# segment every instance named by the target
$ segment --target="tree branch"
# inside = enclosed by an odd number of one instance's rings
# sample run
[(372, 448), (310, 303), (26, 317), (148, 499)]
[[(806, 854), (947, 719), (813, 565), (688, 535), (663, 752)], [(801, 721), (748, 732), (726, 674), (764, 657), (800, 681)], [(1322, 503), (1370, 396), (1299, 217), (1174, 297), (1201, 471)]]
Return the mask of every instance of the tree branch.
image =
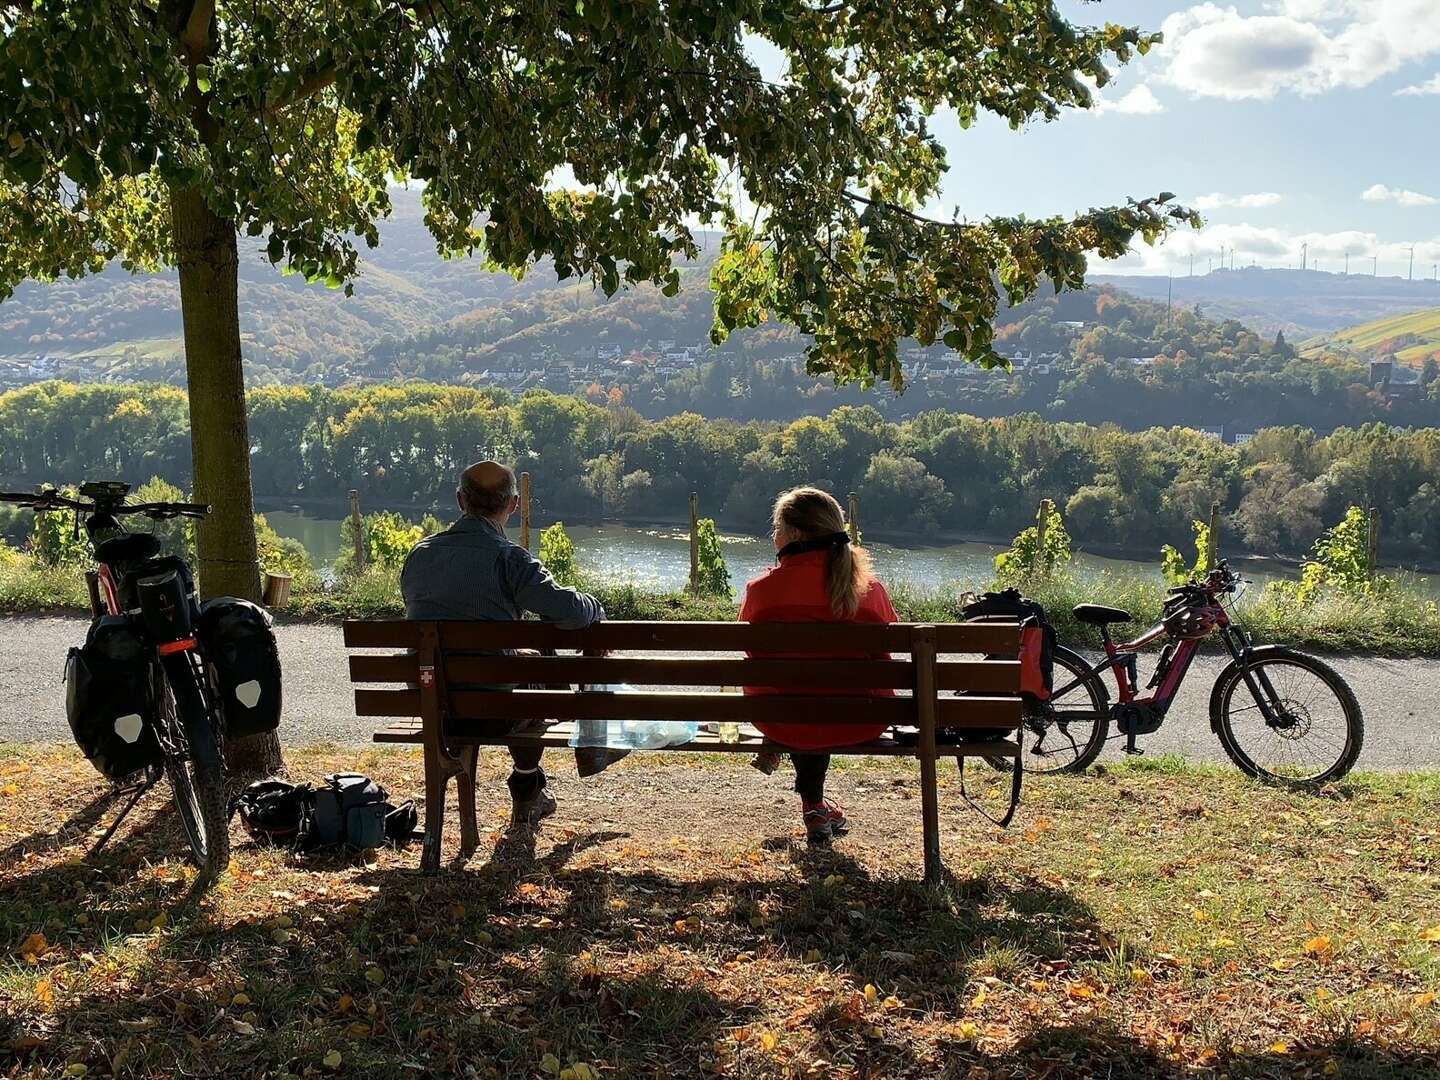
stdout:
[(294, 92), (274, 101), (267, 101), (261, 110), (261, 115), (268, 117), (275, 115), (319, 93), (333, 84), (337, 75), (336, 68), (328, 67), (317, 70), (304, 78)]
[(180, 40), (193, 63), (203, 59), (208, 49), (210, 30), (215, 10), (215, 0), (195, 0), (180, 34)]

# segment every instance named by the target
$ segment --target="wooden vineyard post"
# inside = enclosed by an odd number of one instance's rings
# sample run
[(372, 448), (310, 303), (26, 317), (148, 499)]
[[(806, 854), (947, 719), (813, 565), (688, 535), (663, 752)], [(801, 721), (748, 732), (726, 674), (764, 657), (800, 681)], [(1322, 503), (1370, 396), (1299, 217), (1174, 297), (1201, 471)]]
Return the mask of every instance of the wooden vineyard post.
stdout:
[(531, 477), (528, 471), (520, 473), (520, 490), (522, 525), (522, 533), (521, 546), (527, 550), (531, 548)]
[(1047, 498), (1041, 500), (1036, 517), (1036, 547), (1034, 564), (1032, 568), (1032, 574), (1048, 576), (1050, 568), (1047, 561), (1045, 551), (1045, 545), (1048, 521), (1053, 503)]
[(1211, 506), (1207, 549), (1205, 553), (1205, 568), (1207, 572), (1214, 569), (1217, 563), (1220, 544), (1220, 505), (1218, 501), (1214, 501)]
[(698, 493), (692, 492), (689, 497), (689, 553), (690, 559), (689, 588), (692, 593), (697, 593), (699, 586), (698, 518)]
[(363, 572), (366, 566), (366, 548), (364, 535), (363, 520), (360, 509), (359, 495), (357, 490), (351, 489), (349, 493), (350, 517), (352, 528), (354, 551), (354, 563), (357, 572)]
[(848, 524), (847, 529), (852, 544), (859, 544), (860, 540), (859, 511), (859, 498), (857, 493), (851, 492), (848, 497)]
[(1380, 512), (1378, 508), (1372, 506), (1369, 510), (1367, 536), (1367, 580), (1374, 581), (1377, 575), (1378, 565), (1380, 522)]

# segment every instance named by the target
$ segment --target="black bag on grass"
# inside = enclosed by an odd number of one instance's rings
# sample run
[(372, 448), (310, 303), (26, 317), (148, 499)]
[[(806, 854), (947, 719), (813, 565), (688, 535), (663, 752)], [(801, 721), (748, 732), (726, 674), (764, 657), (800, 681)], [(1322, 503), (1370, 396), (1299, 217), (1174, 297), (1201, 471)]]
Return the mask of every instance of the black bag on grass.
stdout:
[(412, 838), (419, 820), (414, 802), (409, 799), (397, 806), (388, 802), (388, 794), (382, 786), (362, 774), (332, 774), (318, 788), (272, 778), (251, 783), (232, 803), (231, 813), (239, 812), (243, 826), (259, 842), (309, 851), (343, 846), (353, 852), (370, 850), (386, 843), (398, 845)]
[(91, 764), (110, 780), (119, 780), (162, 761), (162, 752), (155, 732), (156, 714), (151, 662), (152, 654), (127, 616), (104, 615), (93, 622), (83, 647), (70, 649), (66, 665), (66, 713), (74, 738)]
[(227, 739), (239, 739), (274, 731), (279, 725), (282, 703), (281, 669), (271, 616), (262, 608), (248, 601), (231, 597), (217, 597), (205, 602), (201, 608), (196, 630), (213, 675), (217, 701), (223, 715)]

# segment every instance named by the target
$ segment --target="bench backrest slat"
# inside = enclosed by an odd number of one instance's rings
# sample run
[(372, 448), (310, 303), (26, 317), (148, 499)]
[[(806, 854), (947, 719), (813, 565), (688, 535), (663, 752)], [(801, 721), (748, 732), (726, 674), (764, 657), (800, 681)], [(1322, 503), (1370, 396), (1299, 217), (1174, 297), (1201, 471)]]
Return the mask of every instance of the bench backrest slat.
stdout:
[[(635, 651), (705, 651), (906, 653), (910, 646), (912, 629), (908, 624), (676, 622), (671, 623), (610, 621), (579, 630), (565, 630), (539, 622), (439, 622), (440, 647), (447, 651), (478, 651), (514, 648), (577, 650), (600, 649)], [(938, 626), (937, 647), (941, 653), (977, 653), (1014, 654), (1018, 647), (1018, 629), (1013, 623), (976, 624)], [(414, 648), (418, 642), (418, 624), (402, 621), (346, 622), (345, 645), (358, 648)]]
[[(519, 690), (513, 691), (451, 691), (449, 696), (451, 722), (537, 720), (657, 720), (763, 722), (809, 721), (830, 724), (915, 724), (914, 698), (892, 697), (801, 695), (751, 695), (673, 692), (634, 692), (611, 694)], [(1015, 727), (1022, 713), (1018, 697), (974, 695), (940, 700), (937, 704), (937, 723), (944, 728)], [(376, 717), (406, 717), (419, 715), (420, 695), (418, 690), (355, 690), (357, 715)]]

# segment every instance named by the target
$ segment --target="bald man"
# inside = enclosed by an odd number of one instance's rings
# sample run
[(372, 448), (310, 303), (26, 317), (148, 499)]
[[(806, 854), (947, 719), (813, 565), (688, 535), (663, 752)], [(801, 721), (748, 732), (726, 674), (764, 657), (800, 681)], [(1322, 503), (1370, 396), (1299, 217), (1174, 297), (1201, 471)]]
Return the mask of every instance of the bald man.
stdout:
[[(497, 461), (486, 460), (469, 466), (460, 476), (456, 497), (462, 516), (446, 531), (423, 539), (409, 554), (401, 575), (401, 589), (408, 619), (504, 621), (520, 620), (526, 611), (565, 629), (579, 629), (606, 618), (602, 605), (591, 595), (558, 585), (539, 559), (507, 537), (504, 527), (519, 505), (515, 472)], [(547, 778), (540, 767), (541, 747), (510, 748), (514, 768), (508, 782), (513, 801), (512, 822), (517, 825), (531, 824), (554, 811), (554, 801), (545, 790)]]

